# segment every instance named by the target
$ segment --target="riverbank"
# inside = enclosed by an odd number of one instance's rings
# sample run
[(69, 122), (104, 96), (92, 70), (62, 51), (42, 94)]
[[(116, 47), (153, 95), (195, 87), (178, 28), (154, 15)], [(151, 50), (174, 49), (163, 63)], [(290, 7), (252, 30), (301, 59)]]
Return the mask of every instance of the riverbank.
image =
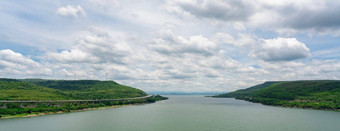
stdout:
[[(296, 105), (296, 101), (281, 101), (272, 99), (270, 100), (265, 101), (261, 101), (257, 99), (243, 98), (223, 97), (215, 96), (206, 96), (204, 97), (219, 98), (232, 98), (237, 100), (241, 100), (249, 102), (256, 103), (268, 106), (272, 106), (288, 108), (301, 109), (319, 110), (330, 111), (340, 111), (340, 109), (333, 108), (322, 108), (323, 103), (314, 102), (313, 104), (308, 104), (308, 107), (307, 104), (297, 104)], [(318, 108), (314, 108), (317, 107), (314, 105), (319, 105)], [(295, 104), (291, 104), (293, 103), (295, 103)], [(299, 102), (301, 102), (300, 100)], [(288, 104), (289, 102), (290, 104)], [(268, 102), (269, 101), (271, 102)], [(273, 102), (274, 101), (276, 102)]]
[[(304, 109), (316, 110), (333, 111), (340, 111), (340, 109), (338, 108), (328, 108), (330, 107), (325, 105), (327, 104), (321, 102), (311, 101), (289, 101), (279, 100), (269, 99), (263, 100), (263, 97), (260, 101), (259, 99), (236, 98), (234, 99), (240, 100), (249, 101), (247, 102), (257, 103), (270, 106), (274, 106), (287, 108)], [(217, 98), (219, 97), (214, 97)], [(308, 102), (310, 103), (305, 103)]]
[[(93, 110), (106, 109), (122, 107), (128, 106), (139, 105), (143, 105), (141, 104), (132, 104), (128, 105), (119, 105), (103, 107), (91, 108), (86, 108), (79, 110), (72, 110), (68, 112), (64, 111), (53, 112), (37, 113), (32, 113), (28, 114), (28, 113), (13, 115), (4, 115), (4, 116), (0, 118), (0, 120), (3, 119), (21, 118), (24, 117), (31, 117), (47, 115), (59, 114), (68, 113), (79, 112)], [(148, 103), (143, 103), (146, 104), (150, 104)]]
[(29, 117), (46, 115), (55, 114), (68, 113), (75, 112), (92, 110), (101, 109), (115, 108), (119, 107), (137, 105), (153, 103), (157, 101), (165, 100), (169, 98), (163, 97), (158, 95), (150, 97), (141, 99), (127, 100), (128, 101), (111, 102), (95, 104), (84, 104), (75, 106), (73, 105), (65, 105), (57, 107), (50, 107), (52, 106), (47, 107), (27, 108), (20, 108), (4, 109), (0, 109), (0, 112), (3, 112), (2, 114), (0, 113), (0, 119), (16, 118), (25, 117)]

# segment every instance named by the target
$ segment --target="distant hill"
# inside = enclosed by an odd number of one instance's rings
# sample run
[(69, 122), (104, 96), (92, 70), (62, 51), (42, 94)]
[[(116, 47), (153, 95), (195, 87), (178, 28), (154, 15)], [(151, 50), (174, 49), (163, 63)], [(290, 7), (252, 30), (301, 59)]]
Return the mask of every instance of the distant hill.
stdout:
[(52, 100), (75, 99), (106, 99), (127, 98), (138, 97), (147, 95), (144, 91), (130, 87), (119, 84), (113, 81), (86, 80), (54, 80), (32, 79), (0, 79), (0, 100)]
[(267, 82), (245, 89), (239, 90), (232, 92), (224, 94), (217, 95), (212, 97), (227, 97), (245, 100), (264, 104), (269, 105), (273, 105), (289, 107), (310, 108), (317, 109), (321, 109), (340, 110), (340, 81), (336, 80), (312, 80), (310, 81), (289, 81), (271, 82)]
[(167, 92), (155, 91), (153, 92), (148, 92), (149, 94), (153, 94), (168, 95), (215, 95), (220, 93), (216, 92)]

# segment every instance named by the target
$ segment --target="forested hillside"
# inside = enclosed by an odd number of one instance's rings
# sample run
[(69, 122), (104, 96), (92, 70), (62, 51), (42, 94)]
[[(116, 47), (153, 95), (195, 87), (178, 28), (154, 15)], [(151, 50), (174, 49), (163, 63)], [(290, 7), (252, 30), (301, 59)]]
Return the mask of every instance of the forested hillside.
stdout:
[(245, 89), (239, 90), (232, 92), (224, 94), (217, 95), (213, 97), (230, 97), (238, 99), (247, 100), (247, 101), (256, 102), (268, 105), (274, 105), (292, 107), (322, 109), (339, 110), (340, 108), (340, 81), (332, 80), (315, 80), (313, 81), (292, 81), (272, 82), (268, 82)]
[(57, 100), (72, 99), (72, 97), (67, 94), (63, 92), (58, 90), (40, 86), (30, 83), (20, 81), (11, 79), (0, 79), (0, 100)]
[(0, 100), (54, 100), (77, 99), (106, 99), (127, 98), (138, 97), (147, 95), (144, 91), (130, 87), (119, 84), (113, 81), (84, 80), (53, 80), (31, 79), (18, 80), (12, 79), (0, 79)]
[(55, 89), (62, 91), (67, 94), (69, 94), (72, 98), (77, 99), (107, 99), (124, 98), (128, 98), (144, 96), (148, 95), (144, 92), (144, 91), (127, 86), (121, 85), (113, 81), (109, 81), (89, 80), (53, 80), (25, 79), (27, 80), (23, 80), (23, 81), (32, 83), (37, 85)]
[(64, 103), (56, 102), (26, 103), (18, 102), (9, 102), (7, 101), (20, 100), (24, 101), (35, 100), (98, 100), (107, 99), (130, 98), (148, 96), (145, 92), (141, 90), (119, 84), (113, 81), (85, 80), (54, 80), (32, 79), (10, 79), (0, 78), (0, 100), (5, 101), (0, 103), (0, 118), (5, 117), (4, 118), (25, 116), (31, 114), (47, 113), (66, 112), (91, 108), (107, 107), (131, 104), (135, 104), (152, 103), (156, 101), (168, 99), (159, 95), (135, 99), (115, 101), (85, 102), (68, 102)]

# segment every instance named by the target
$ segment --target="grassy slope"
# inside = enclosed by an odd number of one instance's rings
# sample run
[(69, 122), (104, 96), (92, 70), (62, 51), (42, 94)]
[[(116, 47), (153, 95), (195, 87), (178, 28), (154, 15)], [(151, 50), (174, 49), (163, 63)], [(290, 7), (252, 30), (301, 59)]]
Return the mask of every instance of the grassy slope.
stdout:
[(226, 97), (233, 98), (243, 96), (248, 96), (260, 89), (264, 88), (272, 84), (278, 83), (276, 82), (265, 82), (265, 83), (253, 86), (249, 88), (237, 90), (237, 91), (232, 92), (224, 94), (220, 94), (213, 97)]
[(296, 81), (274, 82), (268, 82), (255, 86), (249, 88), (215, 96), (216, 97), (232, 97), (249, 101), (262, 103), (262, 104), (283, 106), (290, 107), (310, 108), (319, 109), (325, 109), (340, 110), (340, 81), (324, 80), (319, 81)]
[(48, 100), (46, 99), (53, 100), (58, 100), (71, 99), (71, 97), (61, 91), (58, 90), (45, 87), (37, 86), (37, 85), (25, 82), (21, 82), (16, 80), (8, 79), (0, 79), (0, 100)]
[(122, 85), (119, 84), (113, 81), (109, 81), (87, 80), (38, 80), (26, 79), (24, 81), (36, 84), (37, 85), (51, 88), (55, 89), (60, 90), (72, 96), (73, 98), (78, 99), (108, 99), (123, 98), (127, 98), (145, 96), (147, 95), (144, 91), (130, 87)]
[(60, 80), (24, 80), (4, 79), (0, 79), (0, 100), (53, 100), (76, 99), (105, 99), (126, 98), (143, 96), (148, 95), (141, 90), (126, 86), (120, 85), (113, 81), (107, 81), (85, 80), (76, 80), (72, 81)]

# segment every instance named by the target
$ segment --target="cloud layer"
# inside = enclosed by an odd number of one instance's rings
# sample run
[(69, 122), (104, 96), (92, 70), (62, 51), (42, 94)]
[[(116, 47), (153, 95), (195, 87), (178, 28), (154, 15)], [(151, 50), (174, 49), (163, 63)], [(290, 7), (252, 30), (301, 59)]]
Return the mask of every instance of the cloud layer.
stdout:
[(47, 55), (47, 59), (62, 63), (115, 63), (124, 64), (124, 58), (133, 52), (131, 52), (130, 46), (123, 41), (117, 41), (118, 38), (110, 35), (103, 31), (93, 27), (91, 28), (87, 35), (83, 36), (81, 39), (77, 40), (73, 48), (69, 50), (64, 50), (60, 52), (49, 52), (45, 55)]
[(340, 31), (339, 17), (340, 2), (323, 0), (318, 1), (306, 0), (295, 1), (291, 0), (257, 0), (253, 1), (239, 0), (206, 0), (130, 1), (115, 0), (57, 1), (39, 1), (35, 3), (23, 1), (19, 3), (15, 1), (0, 1), (0, 17), (2, 21), (0, 25), (0, 69), (1, 77), (30, 78), (73, 79), (108, 79), (113, 80), (148, 91), (223, 92), (244, 88), (267, 81), (278, 80), (323, 79), (339, 79), (340, 75), (339, 35)]
[(183, 16), (191, 15), (200, 18), (204, 18), (210, 20), (217, 20), (221, 22), (227, 22), (231, 23), (236, 22), (240, 23), (244, 26), (251, 28), (261, 28), (265, 30), (272, 30), (279, 33), (288, 34), (297, 33), (297, 31), (302, 31), (310, 33), (315, 33), (337, 35), (339, 34), (340, 24), (339, 10), (340, 2), (324, 0), (320, 1), (302, 0), (298, 1), (290, 0), (279, 0), (275, 1), (261, 0), (250, 1), (238, 0), (202, 0), (204, 1), (194, 0), (183, 1), (177, 0), (172, 0), (167, 3), (167, 8), (171, 11)]
[(197, 0), (188, 1), (174, 0), (169, 2), (169, 5), (174, 6), (171, 8), (178, 9), (174, 11), (176, 11), (179, 13), (190, 14), (198, 17), (199, 18), (203, 17), (204, 18), (221, 19), (219, 20), (232, 21), (247, 20), (250, 15), (251, 17), (253, 10), (253, 6), (245, 1), (241, 0), (230, 0), (226, 1), (214, 0), (205, 0), (201, 1)]

